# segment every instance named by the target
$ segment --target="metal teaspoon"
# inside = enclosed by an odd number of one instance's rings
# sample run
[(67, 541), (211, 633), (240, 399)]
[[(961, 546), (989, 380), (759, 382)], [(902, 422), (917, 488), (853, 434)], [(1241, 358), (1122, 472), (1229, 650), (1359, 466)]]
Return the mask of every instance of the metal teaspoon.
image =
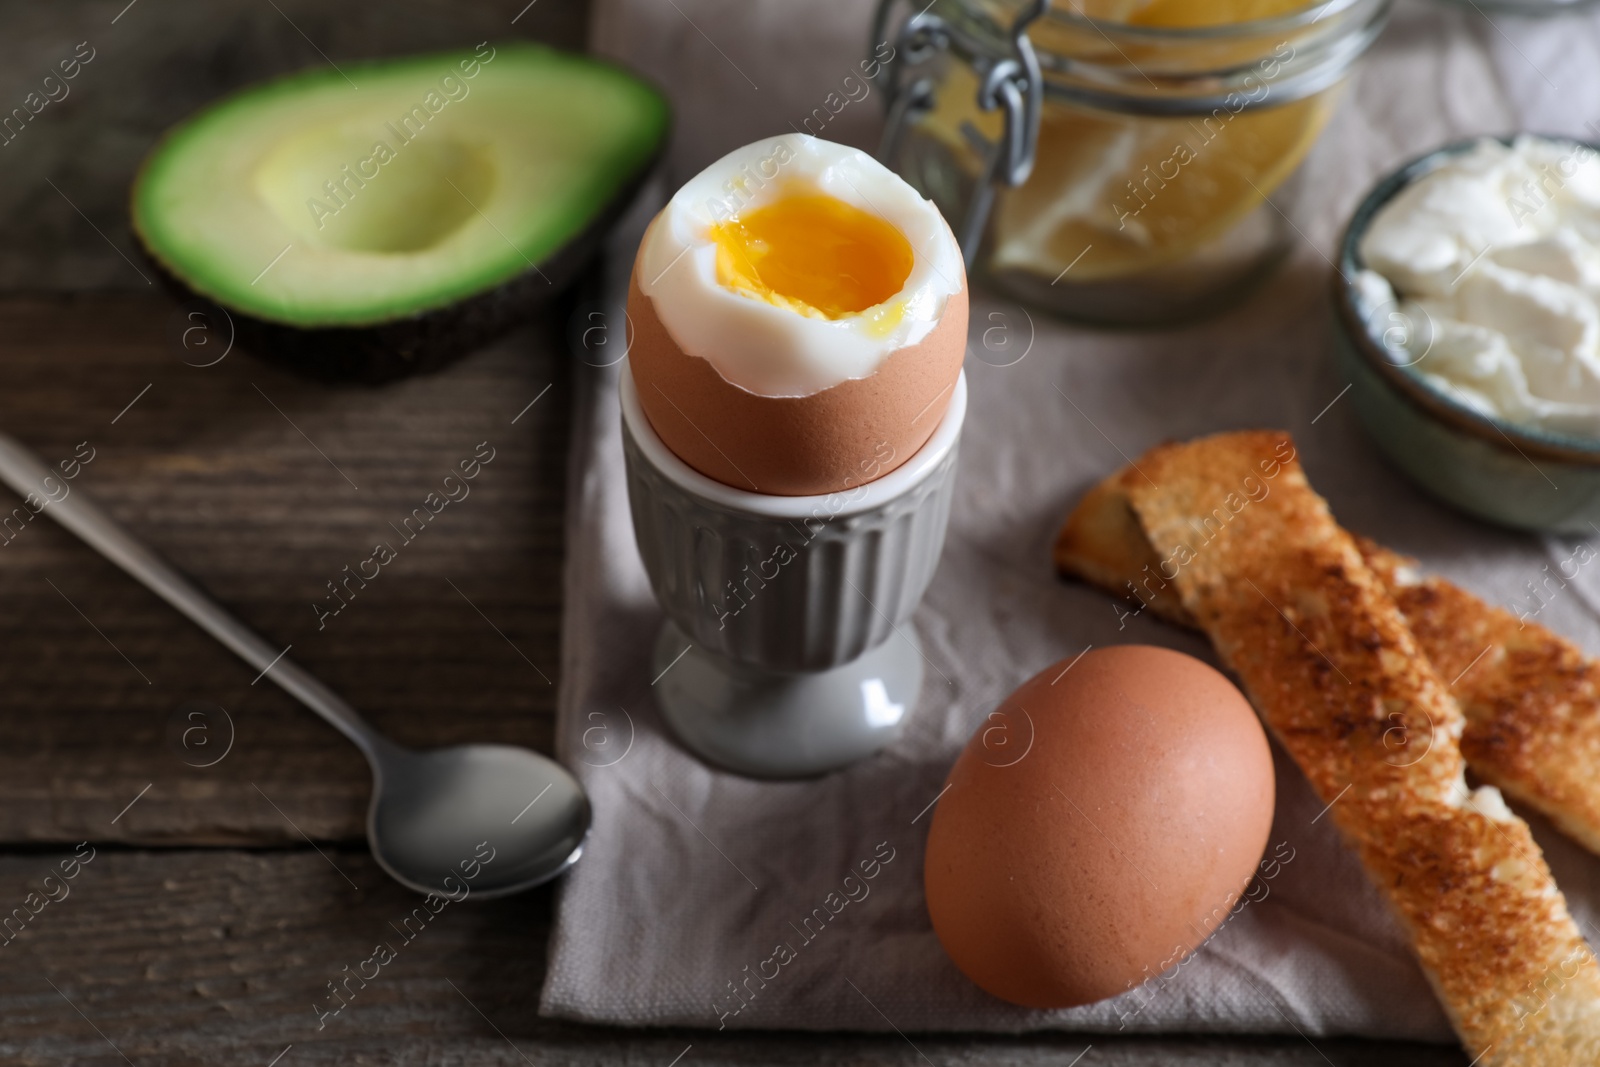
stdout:
[(374, 776), (367, 821), (368, 840), (375, 859), (397, 881), (419, 892), (450, 896), (495, 897), (517, 892), (553, 879), (577, 861), (592, 817), (589, 802), (579, 783), (555, 761), (524, 748), (495, 744), (475, 744), (420, 751), (403, 748), (370, 727), (349, 704), (226, 611), (121, 526), (79, 489), (56, 501), (44, 489), (45, 479), (59, 477), (19, 442), (0, 433), (0, 480), (21, 496), (36, 493), (50, 502), (44, 508), (57, 522), (167, 602), (344, 734), (365, 755)]

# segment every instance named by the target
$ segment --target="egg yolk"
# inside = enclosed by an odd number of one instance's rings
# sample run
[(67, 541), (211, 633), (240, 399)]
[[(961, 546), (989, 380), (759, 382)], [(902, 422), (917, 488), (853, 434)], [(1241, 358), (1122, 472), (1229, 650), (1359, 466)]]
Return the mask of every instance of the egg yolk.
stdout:
[(904, 235), (887, 221), (822, 192), (792, 195), (743, 213), (711, 228), (716, 247), (718, 283), (741, 294), (813, 317), (839, 320), (885, 303), (901, 290), (913, 266), (914, 252)]

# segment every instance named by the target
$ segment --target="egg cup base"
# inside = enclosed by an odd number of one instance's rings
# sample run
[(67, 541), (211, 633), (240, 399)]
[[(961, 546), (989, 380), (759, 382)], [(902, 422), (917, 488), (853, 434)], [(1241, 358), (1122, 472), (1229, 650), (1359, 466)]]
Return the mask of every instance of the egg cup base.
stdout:
[(729, 659), (694, 643), (670, 620), (660, 628), (650, 668), (661, 677), (655, 687), (658, 707), (677, 740), (706, 763), (752, 778), (787, 779), (824, 775), (870, 756), (897, 739), (922, 687), (924, 669), (920, 642), (910, 624), (900, 627), (899, 634), (852, 661), (822, 671), (782, 672)]

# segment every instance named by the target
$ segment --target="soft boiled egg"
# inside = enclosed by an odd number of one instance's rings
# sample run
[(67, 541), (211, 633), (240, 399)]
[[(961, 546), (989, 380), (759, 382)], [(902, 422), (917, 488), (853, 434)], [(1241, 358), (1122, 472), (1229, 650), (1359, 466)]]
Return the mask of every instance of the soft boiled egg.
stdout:
[(795, 133), (758, 142), (728, 154), (683, 186), (650, 225), (636, 258), (628, 305), (633, 334), (628, 358), (642, 408), (662, 442), (691, 467), (724, 484), (762, 494), (807, 495), (843, 492), (882, 476), (909, 460), (940, 425), (964, 359), (967, 315), (966, 277), (958, 245), (939, 211), (895, 174), (860, 150)]

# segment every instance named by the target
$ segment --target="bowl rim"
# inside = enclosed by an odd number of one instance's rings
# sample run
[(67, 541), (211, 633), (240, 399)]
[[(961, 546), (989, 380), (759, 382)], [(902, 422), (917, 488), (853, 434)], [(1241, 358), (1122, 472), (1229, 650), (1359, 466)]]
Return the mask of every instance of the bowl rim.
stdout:
[(1522, 136), (1586, 147), (1600, 154), (1600, 143), (1573, 137), (1522, 130), (1511, 134), (1481, 135), (1453, 141), (1410, 159), (1377, 181), (1353, 211), (1338, 241), (1332, 277), (1335, 313), (1346, 338), (1368, 366), (1414, 407), (1440, 422), (1503, 450), (1508, 446), (1528, 459), (1539, 458), (1583, 465), (1600, 465), (1600, 438), (1591, 439), (1557, 433), (1484, 414), (1434, 387), (1418, 374), (1392, 362), (1356, 306), (1356, 275), (1367, 269), (1358, 247), (1376, 214), (1403, 189), (1455, 156), (1464, 154), (1486, 140), (1509, 146)]

